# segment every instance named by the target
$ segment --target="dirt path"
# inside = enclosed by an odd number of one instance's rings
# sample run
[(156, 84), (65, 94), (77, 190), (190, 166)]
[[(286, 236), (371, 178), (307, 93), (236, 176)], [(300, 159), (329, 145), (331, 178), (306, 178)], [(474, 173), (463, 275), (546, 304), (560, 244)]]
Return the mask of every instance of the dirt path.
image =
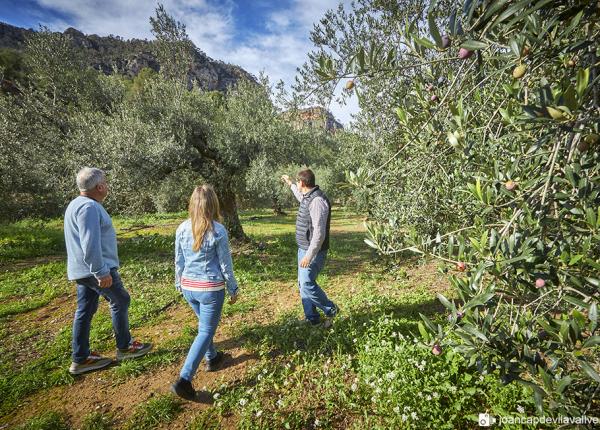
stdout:
[[(78, 377), (73, 385), (61, 386), (40, 391), (24, 400), (21, 406), (11, 415), (2, 419), (11, 427), (46, 411), (63, 412), (74, 428), (78, 428), (85, 416), (92, 412), (112, 414), (115, 418), (115, 429), (125, 423), (139, 404), (157, 395), (168, 393), (170, 385), (177, 377), (185, 356), (178, 363), (145, 372), (141, 375), (118, 383), (111, 379), (112, 372), (100, 371)], [(224, 383), (242, 380), (248, 368), (257, 363), (258, 357), (243, 347), (243, 341), (233, 336), (234, 329), (244, 324), (267, 324), (283, 313), (297, 308), (300, 317), (299, 295), (292, 282), (282, 282), (271, 286), (270, 306), (266, 309), (260, 308), (244, 313), (237, 313), (223, 318), (215, 337), (216, 348), (225, 350), (230, 355), (219, 372), (206, 373), (201, 366), (193, 382), (196, 388), (215, 389)], [(133, 332), (139, 339), (152, 339), (157, 348), (180, 335), (183, 327), (196, 325), (196, 319), (189, 307), (182, 301), (167, 310), (164, 320), (156, 325), (140, 327)], [(17, 325), (26, 322), (49, 325), (42, 332), (48, 334), (71, 322), (74, 298), (69, 295), (55, 300), (45, 307), (20, 316), (11, 323)], [(168, 424), (167, 428), (185, 428), (194, 415), (208, 407), (206, 404), (186, 402), (176, 420)], [(101, 351), (110, 356), (115, 351)], [(20, 361), (30, 361), (30, 355)], [(54, 313), (59, 309), (63, 310), (59, 313)], [(227, 419), (223, 424), (227, 427)]]

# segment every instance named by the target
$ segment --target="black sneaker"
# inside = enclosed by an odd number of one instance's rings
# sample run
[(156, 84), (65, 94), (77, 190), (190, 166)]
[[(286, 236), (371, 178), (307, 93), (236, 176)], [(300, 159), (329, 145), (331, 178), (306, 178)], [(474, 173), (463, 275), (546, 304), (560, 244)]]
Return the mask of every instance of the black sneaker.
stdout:
[(222, 364), (224, 360), (224, 354), (222, 351), (218, 351), (216, 356), (212, 359), (208, 360), (206, 360), (206, 364), (205, 369), (208, 372), (212, 372), (218, 370), (218, 369)]
[(193, 388), (191, 382), (187, 380), (180, 377), (175, 384), (171, 384), (171, 391), (183, 399), (192, 401), (196, 399), (196, 392)]

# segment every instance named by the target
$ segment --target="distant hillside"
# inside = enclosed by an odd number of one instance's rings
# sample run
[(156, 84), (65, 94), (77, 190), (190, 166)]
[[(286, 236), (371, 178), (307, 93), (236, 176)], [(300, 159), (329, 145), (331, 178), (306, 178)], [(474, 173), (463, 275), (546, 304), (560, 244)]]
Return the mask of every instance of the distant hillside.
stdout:
[(322, 128), (330, 132), (335, 132), (343, 129), (343, 125), (337, 121), (331, 112), (324, 108), (319, 106), (316, 106), (290, 111), (283, 112), (283, 116), (290, 119), (293, 124), (297, 127)]
[[(152, 41), (135, 39), (125, 40), (118, 36), (101, 37), (96, 35), (86, 35), (71, 27), (63, 33), (70, 36), (76, 45), (86, 50), (92, 67), (106, 74), (112, 74), (114, 70), (121, 74), (134, 77), (140, 70), (147, 67), (159, 72), (160, 65), (152, 52)], [(236, 83), (238, 79), (243, 78), (256, 81), (255, 77), (240, 67), (212, 59), (197, 48), (193, 53), (194, 60), (190, 73), (190, 80), (196, 82), (202, 89), (223, 91), (229, 86)], [(19, 51), (24, 49), (27, 35), (31, 34), (33, 30), (16, 27), (0, 22), (0, 48), (9, 48)]]

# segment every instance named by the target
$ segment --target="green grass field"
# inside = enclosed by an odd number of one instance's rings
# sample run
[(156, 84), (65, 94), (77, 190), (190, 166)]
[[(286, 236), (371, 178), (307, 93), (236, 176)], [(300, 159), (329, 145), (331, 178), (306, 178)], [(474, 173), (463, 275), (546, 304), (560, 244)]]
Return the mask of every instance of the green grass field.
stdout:
[[(265, 211), (242, 212), (242, 224), (253, 243), (233, 246), (235, 273), (241, 288), (240, 300), (234, 305), (226, 305), (216, 339), (217, 346), (232, 354), (223, 370), (208, 375), (200, 368), (193, 385), (211, 393), (213, 404), (185, 403), (169, 394), (169, 384), (174, 381), (196, 331), (195, 317), (173, 286), (173, 256), (174, 230), (185, 217), (184, 213), (113, 219), (118, 232), (122, 278), (132, 297), (130, 318), (133, 335), (156, 343), (153, 354), (74, 379), (69, 373), (71, 324), (75, 305), (74, 287), (66, 281), (61, 221), (25, 221), (0, 227), (0, 426), (34, 429), (263, 428), (275, 429), (350, 428), (475, 428), (478, 413), (487, 412), (493, 415), (534, 414), (530, 393), (520, 386), (500, 384), (495, 376), (468, 372), (461, 357), (448, 351), (436, 357), (415, 338), (420, 312), (437, 321), (446, 317), (434, 294), (448, 290), (447, 282), (434, 263), (411, 258), (394, 265), (380, 263), (364, 243), (361, 218), (338, 209), (332, 220), (332, 250), (319, 282), (342, 310), (331, 330), (305, 326), (296, 285), (296, 253), (293, 216), (275, 217)], [(114, 356), (114, 342), (108, 308), (103, 302), (92, 324), (92, 348)]]

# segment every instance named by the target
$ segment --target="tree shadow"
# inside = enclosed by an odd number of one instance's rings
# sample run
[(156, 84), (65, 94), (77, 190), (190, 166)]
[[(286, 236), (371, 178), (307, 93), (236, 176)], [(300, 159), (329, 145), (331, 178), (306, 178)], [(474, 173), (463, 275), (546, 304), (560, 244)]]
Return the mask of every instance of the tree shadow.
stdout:
[(251, 350), (260, 347), (268, 347), (274, 357), (294, 354), (299, 350), (310, 358), (318, 358), (324, 355), (341, 354), (353, 354), (357, 352), (356, 340), (367, 334), (377, 320), (384, 316), (394, 320), (397, 333), (407, 336), (417, 335), (417, 324), (420, 320), (419, 312), (435, 320), (445, 317), (445, 309), (438, 300), (432, 299), (419, 303), (400, 303), (389, 300), (385, 303), (376, 307), (362, 306), (357, 309), (351, 310), (347, 315), (342, 308), (340, 315), (336, 317), (332, 328), (326, 330), (320, 326), (312, 326), (291, 314), (285, 315), (278, 321), (272, 324), (251, 326), (242, 330), (241, 336), (245, 343)]

